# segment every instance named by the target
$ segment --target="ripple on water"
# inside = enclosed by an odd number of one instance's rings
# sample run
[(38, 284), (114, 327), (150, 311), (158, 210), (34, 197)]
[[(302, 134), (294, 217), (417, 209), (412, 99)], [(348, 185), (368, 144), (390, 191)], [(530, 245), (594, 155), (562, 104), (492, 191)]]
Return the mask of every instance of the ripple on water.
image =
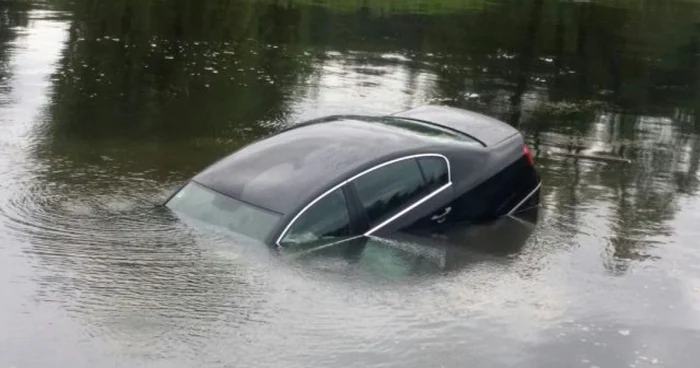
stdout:
[(118, 341), (122, 344), (148, 350), (157, 355), (185, 348), (194, 350), (201, 339), (224, 332), (219, 323), (224, 320), (227, 329), (259, 321), (255, 316), (264, 298), (266, 281), (234, 257), (223, 257), (218, 253), (228, 242), (223, 236), (199, 237), (161, 208), (156, 207), (153, 199), (162, 197), (162, 188), (137, 178), (110, 176), (97, 173), (86, 178), (85, 184), (64, 183), (17, 171), (14, 175), (25, 179), (0, 206), (0, 223), (15, 251), (26, 256), (34, 270), (28, 277), (37, 286), (33, 296), (34, 301), (57, 303), (91, 327), (92, 333), (102, 339)]

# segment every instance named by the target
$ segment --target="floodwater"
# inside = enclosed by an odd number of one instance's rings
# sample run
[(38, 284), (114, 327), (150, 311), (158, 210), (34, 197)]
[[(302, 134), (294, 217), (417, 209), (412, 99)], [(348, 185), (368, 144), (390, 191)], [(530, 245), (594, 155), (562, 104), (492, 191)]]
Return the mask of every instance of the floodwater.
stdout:
[[(0, 367), (652, 367), (697, 367), (700, 331), (700, 4), (692, 1), (410, 0), (327, 1), (73, 0), (42, 2), (8, 0), (0, 2)], [(371, 240), (351, 261), (335, 254), (283, 258), (258, 245), (185, 223), (157, 205), (176, 185), (214, 160), (252, 140), (302, 120), (337, 113), (389, 113), (428, 103), (465, 107), (502, 119), (524, 130), (544, 180), (543, 203), (535, 225), (509, 220), (474, 229), (455, 229), (462, 241), (451, 245), (406, 238)], [(602, 155), (631, 161), (595, 160), (571, 155)]]

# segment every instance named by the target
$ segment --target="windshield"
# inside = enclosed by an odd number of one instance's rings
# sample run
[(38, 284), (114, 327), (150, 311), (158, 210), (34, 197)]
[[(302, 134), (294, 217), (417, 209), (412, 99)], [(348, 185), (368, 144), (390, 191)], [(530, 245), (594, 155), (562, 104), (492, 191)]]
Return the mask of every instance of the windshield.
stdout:
[(249, 237), (264, 242), (279, 220), (280, 215), (259, 208), (211, 190), (195, 182), (190, 182), (169, 200), (166, 206), (177, 212), (193, 218)]

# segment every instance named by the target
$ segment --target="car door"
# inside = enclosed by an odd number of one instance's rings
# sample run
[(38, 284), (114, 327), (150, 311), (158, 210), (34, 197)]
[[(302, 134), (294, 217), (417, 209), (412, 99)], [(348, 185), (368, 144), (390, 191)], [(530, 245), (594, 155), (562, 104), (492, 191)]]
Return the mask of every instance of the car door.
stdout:
[(422, 155), (399, 160), (380, 167), (356, 178), (350, 182), (359, 206), (362, 210), (369, 227), (367, 235), (379, 235), (412, 227), (428, 227), (438, 225), (448, 218), (451, 210), (449, 206), (452, 198), (449, 163), (445, 157), (440, 155)]

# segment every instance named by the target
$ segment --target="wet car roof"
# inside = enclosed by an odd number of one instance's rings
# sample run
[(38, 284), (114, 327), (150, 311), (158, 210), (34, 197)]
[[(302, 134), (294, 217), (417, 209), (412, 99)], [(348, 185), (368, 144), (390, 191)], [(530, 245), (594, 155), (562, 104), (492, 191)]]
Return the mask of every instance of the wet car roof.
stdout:
[(282, 214), (286, 214), (355, 173), (359, 172), (376, 162), (420, 152), (436, 151), (448, 144), (479, 144), (460, 134), (439, 128), (388, 117), (371, 118), (355, 116), (347, 117), (331, 117), (287, 130), (249, 145), (217, 162), (196, 176), (195, 181), (214, 190), (251, 204)]

